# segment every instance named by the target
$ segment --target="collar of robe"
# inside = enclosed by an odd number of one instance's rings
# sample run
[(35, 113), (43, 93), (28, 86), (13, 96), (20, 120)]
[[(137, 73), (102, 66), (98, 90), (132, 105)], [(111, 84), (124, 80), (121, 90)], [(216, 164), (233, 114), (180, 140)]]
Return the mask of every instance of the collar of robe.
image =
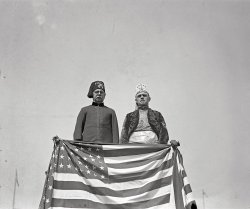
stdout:
[(93, 107), (94, 106), (98, 106), (103, 107), (104, 105), (104, 103), (100, 103), (92, 102)]
[(147, 106), (137, 106), (139, 110), (146, 110), (150, 108)]

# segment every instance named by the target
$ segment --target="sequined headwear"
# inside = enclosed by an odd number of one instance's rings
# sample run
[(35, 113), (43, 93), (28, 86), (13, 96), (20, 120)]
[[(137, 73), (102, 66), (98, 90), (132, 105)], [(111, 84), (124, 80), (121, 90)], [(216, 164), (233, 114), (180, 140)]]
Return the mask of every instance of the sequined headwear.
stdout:
[(142, 84), (138, 84), (136, 87), (136, 95), (135, 95), (136, 97), (139, 93), (144, 92), (148, 94), (149, 96), (149, 93), (148, 93), (146, 85)]

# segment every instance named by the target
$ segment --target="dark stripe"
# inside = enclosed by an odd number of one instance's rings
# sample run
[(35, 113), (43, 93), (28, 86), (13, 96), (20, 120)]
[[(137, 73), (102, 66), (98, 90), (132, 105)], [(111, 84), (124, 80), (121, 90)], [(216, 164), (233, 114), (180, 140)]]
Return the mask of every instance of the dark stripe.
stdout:
[(160, 155), (156, 156), (155, 156), (149, 159), (149, 158), (144, 159), (146, 160), (141, 160), (133, 162), (129, 161), (124, 163), (120, 163), (112, 164), (106, 163), (107, 166), (111, 168), (131, 168), (136, 167), (150, 163), (150, 162), (162, 159), (166, 156), (166, 153), (165, 152)]
[(121, 156), (134, 155), (145, 154), (154, 153), (165, 149), (165, 151), (166, 153), (170, 151), (170, 150), (169, 146), (165, 145), (159, 145), (138, 147), (134, 145), (131, 145), (131, 148), (118, 149), (110, 150), (103, 150), (103, 156), (106, 157), (112, 157)]
[(53, 189), (66, 190), (82, 190), (97, 195), (109, 196), (118, 197), (127, 197), (137, 195), (140, 193), (142, 193), (156, 189), (166, 186), (171, 184), (172, 178), (172, 176), (169, 176), (167, 177), (150, 182), (143, 186), (139, 188), (131, 189), (126, 189), (118, 191), (115, 191), (111, 189), (103, 187), (96, 187), (85, 185), (84, 183), (80, 182), (76, 182), (54, 181)]
[(114, 183), (123, 182), (139, 180), (143, 179), (148, 178), (155, 175), (157, 173), (166, 169), (169, 169), (172, 165), (173, 167), (173, 159), (166, 161), (163, 163), (158, 167), (154, 169), (148, 170), (150, 171), (145, 171), (134, 173), (128, 173), (117, 175), (109, 175), (109, 177), (110, 183)]
[(189, 193), (193, 192), (192, 191), (190, 184), (188, 184), (184, 186), (184, 190), (186, 195)]
[(85, 199), (78, 200), (80, 199), (57, 199), (53, 198), (51, 206), (53, 207), (57, 207), (76, 208), (83, 208), (102, 209), (143, 209), (167, 203), (169, 203), (170, 199), (170, 194), (168, 194), (163, 196), (145, 201), (141, 201), (133, 203), (119, 204), (120, 203), (115, 204), (111, 204), (99, 203), (89, 200)]
[(181, 173), (183, 178), (186, 177), (187, 177), (187, 175), (184, 169), (183, 171), (182, 169)]

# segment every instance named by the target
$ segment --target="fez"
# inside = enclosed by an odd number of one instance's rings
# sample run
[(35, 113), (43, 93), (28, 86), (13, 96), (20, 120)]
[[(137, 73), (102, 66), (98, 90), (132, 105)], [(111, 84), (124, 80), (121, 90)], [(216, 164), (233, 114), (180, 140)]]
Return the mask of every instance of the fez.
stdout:
[(86, 95), (90, 98), (93, 98), (93, 92), (97, 89), (102, 89), (105, 93), (105, 87), (103, 82), (101, 81), (95, 81), (91, 83), (88, 94)]

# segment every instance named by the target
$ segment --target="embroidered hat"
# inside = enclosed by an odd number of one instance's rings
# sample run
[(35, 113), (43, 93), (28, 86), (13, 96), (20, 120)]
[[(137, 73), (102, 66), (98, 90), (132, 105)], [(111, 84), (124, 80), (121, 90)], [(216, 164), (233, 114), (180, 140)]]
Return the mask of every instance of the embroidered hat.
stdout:
[(93, 98), (93, 92), (97, 89), (102, 89), (105, 93), (105, 87), (103, 82), (101, 81), (95, 81), (91, 83), (88, 94), (86, 95), (90, 98)]
[(142, 92), (146, 92), (149, 96), (148, 90), (147, 92), (147, 88), (145, 84), (138, 84), (136, 87), (136, 95), (135, 96), (137, 96), (137, 94), (141, 93)]

